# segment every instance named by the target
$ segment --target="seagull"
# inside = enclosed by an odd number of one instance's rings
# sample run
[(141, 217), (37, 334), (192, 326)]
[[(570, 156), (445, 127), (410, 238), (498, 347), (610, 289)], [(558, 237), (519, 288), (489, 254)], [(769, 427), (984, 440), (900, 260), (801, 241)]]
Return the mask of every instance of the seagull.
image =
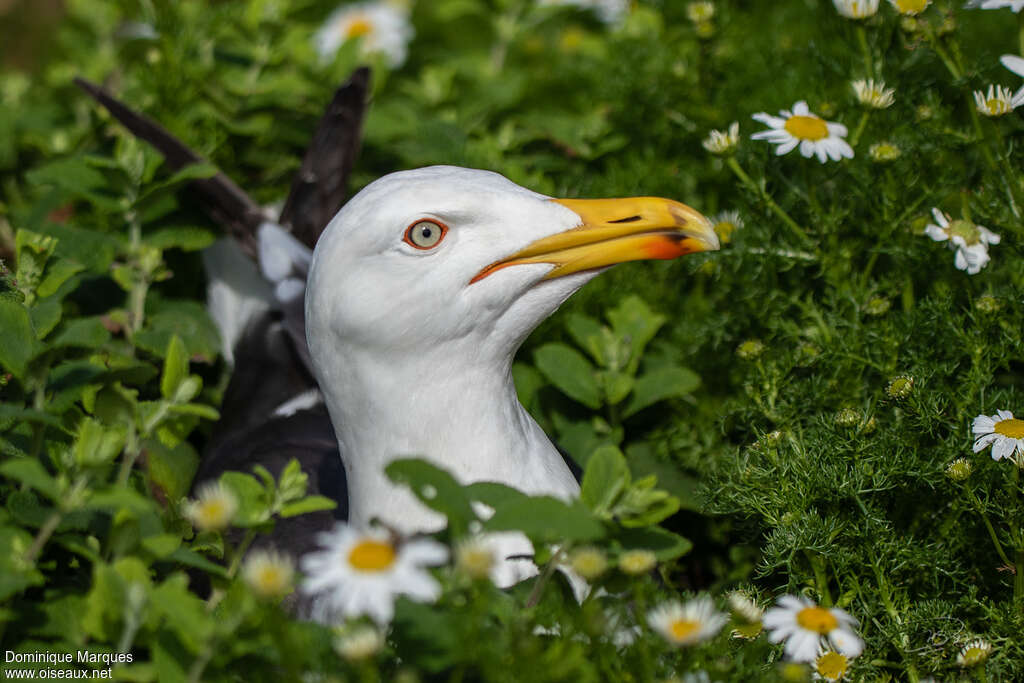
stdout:
[[(334, 426), (347, 483), (348, 523), (363, 528), (376, 520), (403, 534), (433, 533), (444, 527), (444, 519), (386, 476), (384, 467), (396, 457), (421, 457), (449, 471), (462, 483), (492, 480), (530, 494), (570, 499), (579, 494), (579, 485), (560, 453), (518, 400), (510, 369), (516, 352), (532, 330), (584, 284), (613, 264), (644, 259), (666, 259), (720, 248), (711, 223), (695, 209), (673, 200), (654, 197), (611, 199), (556, 199), (525, 189), (495, 172), (447, 166), (435, 166), (389, 174), (368, 185), (342, 208), (321, 234), (310, 264), (305, 297), (306, 334), (313, 370)], [(513, 558), (534, 552), (524, 535), (503, 533), (497, 540), (497, 584), (510, 585), (536, 572), (532, 563)]]
[[(314, 492), (337, 500), (338, 508), (279, 521), (254, 547), (271, 546), (298, 557), (317, 548), (316, 537), (342, 519), (361, 529), (378, 522), (405, 536), (443, 529), (444, 519), (386, 477), (384, 467), (395, 458), (422, 457), (449, 471), (461, 482), (496, 481), (530, 494), (572, 499), (580, 492), (575, 470), (518, 401), (510, 370), (516, 351), (534, 328), (588, 281), (615, 264), (719, 249), (719, 241), (709, 221), (696, 210), (673, 200), (651, 197), (612, 199), (556, 199), (531, 191), (492, 171), (440, 166), (391, 173), (373, 182), (342, 206), (365, 112), (369, 72), (361, 68), (337, 90), (318, 127), (281, 212), (274, 218), (222, 173), (190, 184), (201, 204), (231, 236), (203, 256), (210, 278), (208, 303), (224, 340), (224, 356), (234, 371), (196, 477), (197, 486), (226, 472), (262, 465), (277, 476), (290, 459), (298, 458)], [(78, 84), (137, 136), (155, 145), (175, 170), (203, 159), (153, 120), (129, 109), (100, 86), (76, 78)], [(504, 588), (537, 573), (531, 543), (522, 533), (500, 533), (489, 538), (499, 562), (492, 576)], [(295, 602), (295, 611), (309, 612), (309, 602)]]

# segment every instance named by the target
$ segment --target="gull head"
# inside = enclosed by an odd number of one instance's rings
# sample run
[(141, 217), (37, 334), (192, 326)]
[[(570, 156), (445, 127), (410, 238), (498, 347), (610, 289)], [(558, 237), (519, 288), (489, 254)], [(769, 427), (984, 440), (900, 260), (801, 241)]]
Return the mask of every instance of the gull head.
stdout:
[(508, 361), (525, 337), (574, 292), (603, 269), (625, 261), (668, 258), (718, 248), (718, 240), (708, 220), (694, 209), (672, 200), (648, 197), (589, 200), (550, 198), (517, 185), (495, 172), (453, 167), (437, 166), (389, 174), (369, 185), (349, 201), (327, 227), (317, 245), (310, 270), (306, 298), (307, 334), (315, 365), (344, 350), (390, 359), (446, 357)]

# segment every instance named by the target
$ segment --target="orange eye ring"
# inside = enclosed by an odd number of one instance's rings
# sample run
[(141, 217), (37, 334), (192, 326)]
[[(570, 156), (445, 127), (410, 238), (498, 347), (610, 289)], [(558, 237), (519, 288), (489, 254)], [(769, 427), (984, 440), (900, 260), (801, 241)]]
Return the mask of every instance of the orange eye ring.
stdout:
[(438, 220), (430, 218), (423, 218), (415, 221), (407, 227), (402, 241), (419, 250), (429, 250), (435, 248), (442, 242), (448, 231), (448, 226)]

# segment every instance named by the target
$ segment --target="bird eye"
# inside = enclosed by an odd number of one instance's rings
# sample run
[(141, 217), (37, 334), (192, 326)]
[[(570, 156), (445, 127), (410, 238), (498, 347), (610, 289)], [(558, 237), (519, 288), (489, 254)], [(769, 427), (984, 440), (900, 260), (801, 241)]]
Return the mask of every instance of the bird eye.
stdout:
[(424, 219), (417, 221), (408, 227), (405, 233), (404, 241), (417, 249), (430, 249), (438, 245), (444, 237), (448, 230), (447, 226), (437, 221)]

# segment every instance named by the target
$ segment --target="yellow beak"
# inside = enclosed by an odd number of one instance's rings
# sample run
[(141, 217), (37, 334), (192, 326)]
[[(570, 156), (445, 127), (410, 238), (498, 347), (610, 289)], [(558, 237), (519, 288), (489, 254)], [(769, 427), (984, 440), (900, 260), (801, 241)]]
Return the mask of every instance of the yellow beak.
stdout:
[(543, 279), (549, 279), (630, 261), (654, 259), (671, 259), (685, 254), (719, 249), (719, 240), (707, 218), (689, 206), (672, 200), (655, 197), (635, 197), (616, 199), (550, 199), (581, 216), (582, 224), (575, 228), (535, 241), (522, 250), (481, 270), (470, 282), (476, 282), (507, 266), (535, 263), (547, 263), (555, 266)]

